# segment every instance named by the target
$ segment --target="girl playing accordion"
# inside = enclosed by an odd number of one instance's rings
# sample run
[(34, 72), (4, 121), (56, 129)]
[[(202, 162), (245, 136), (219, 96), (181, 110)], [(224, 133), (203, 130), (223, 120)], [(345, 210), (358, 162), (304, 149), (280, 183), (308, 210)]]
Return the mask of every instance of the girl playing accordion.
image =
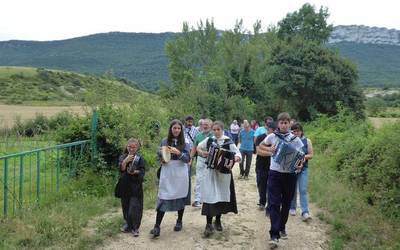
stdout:
[[(197, 145), (197, 151), (200, 156), (207, 157), (207, 165), (201, 185), (202, 195), (201, 193), (202, 211), (202, 215), (206, 216), (207, 222), (203, 236), (208, 237), (214, 233), (214, 229), (221, 232), (223, 229), (221, 222), (221, 215), (231, 212), (237, 214), (237, 208), (234, 184), (231, 169), (235, 162), (239, 162), (241, 160), (241, 156), (240, 152), (231, 139), (223, 134), (224, 129), (224, 125), (220, 120), (213, 123), (212, 129), (215, 135), (204, 140)], [(214, 227), (212, 223), (213, 217), (216, 217)]]

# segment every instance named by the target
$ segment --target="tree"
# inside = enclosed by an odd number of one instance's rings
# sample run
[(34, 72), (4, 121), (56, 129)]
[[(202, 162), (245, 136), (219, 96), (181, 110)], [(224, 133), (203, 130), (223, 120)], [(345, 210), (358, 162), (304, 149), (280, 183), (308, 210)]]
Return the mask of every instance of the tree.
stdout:
[(297, 38), (291, 41), (282, 42), (275, 47), (272, 52), (272, 57), (269, 64), (273, 71), (270, 80), (273, 89), (277, 96), (287, 101), (297, 116), (302, 120), (312, 120), (317, 113), (322, 113), (333, 115), (337, 113), (337, 102), (342, 102), (344, 106), (355, 112), (359, 117), (363, 117), (363, 95), (357, 84), (358, 75), (354, 65), (328, 49), (321, 46), (316, 42), (307, 41), (301, 38)]
[(327, 41), (330, 35), (333, 30), (333, 26), (327, 24), (327, 19), (329, 16), (328, 9), (321, 6), (318, 13), (315, 11), (315, 7), (307, 3), (302, 6), (300, 10), (292, 13), (287, 14), (287, 16), (278, 23), (278, 34), (279, 38), (284, 39), (290, 39), (295, 36), (300, 36), (307, 40), (315, 41), (319, 43), (323, 43)]

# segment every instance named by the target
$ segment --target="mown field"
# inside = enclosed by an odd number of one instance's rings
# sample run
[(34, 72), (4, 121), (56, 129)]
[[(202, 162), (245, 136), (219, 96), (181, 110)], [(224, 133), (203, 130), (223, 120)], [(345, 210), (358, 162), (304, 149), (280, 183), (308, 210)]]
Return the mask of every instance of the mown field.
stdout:
[(47, 117), (50, 117), (62, 111), (70, 111), (71, 113), (75, 113), (81, 115), (85, 114), (85, 106), (37, 106), (15, 105), (8, 105), (0, 104), (0, 127), (5, 128), (11, 128), (15, 123), (18, 118), (23, 122), (29, 119), (34, 118), (37, 114), (41, 114)]
[(379, 128), (386, 124), (391, 124), (400, 122), (400, 118), (393, 118), (375, 117), (369, 117), (369, 119), (374, 127)]

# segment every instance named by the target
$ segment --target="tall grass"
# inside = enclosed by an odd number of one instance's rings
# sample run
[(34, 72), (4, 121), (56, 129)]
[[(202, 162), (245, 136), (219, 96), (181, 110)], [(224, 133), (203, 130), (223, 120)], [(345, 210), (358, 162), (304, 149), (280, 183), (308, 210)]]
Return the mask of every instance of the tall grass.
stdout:
[(354, 120), (351, 116), (340, 115), (332, 118), (322, 117), (306, 127), (306, 132), (313, 142), (315, 150), (315, 156), (310, 165), (310, 192), (311, 200), (317, 203), (326, 212), (319, 213), (318, 217), (333, 225), (332, 236), (330, 248), (335, 249), (400, 249), (400, 210), (399, 181), (400, 167), (399, 162), (400, 152), (396, 151), (393, 143), (400, 140), (399, 132), (400, 124), (389, 125), (381, 130), (376, 130), (367, 122)]
[[(99, 243), (100, 241), (109, 234), (97, 229), (97, 223), (91, 229), (96, 233), (88, 233), (87, 227), (90, 221), (94, 218), (108, 212), (119, 205), (118, 201), (111, 194), (110, 186), (113, 186), (113, 179), (101, 176), (91, 171), (88, 171), (78, 179), (70, 181), (69, 185), (62, 188), (59, 194), (52, 195), (47, 197), (40, 206), (22, 213), (17, 217), (12, 217), (5, 219), (1, 222), (0, 233), (0, 249), (42, 249), (46, 248), (57, 249), (88, 249)], [(116, 223), (120, 220), (111, 214), (110, 218), (105, 218), (102, 223)]]

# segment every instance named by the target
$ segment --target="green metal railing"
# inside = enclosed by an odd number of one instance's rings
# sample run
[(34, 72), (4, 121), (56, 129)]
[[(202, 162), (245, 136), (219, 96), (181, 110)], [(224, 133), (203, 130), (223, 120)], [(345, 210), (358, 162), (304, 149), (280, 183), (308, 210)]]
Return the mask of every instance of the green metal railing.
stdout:
[(4, 217), (11, 215), (16, 215), (19, 211), (29, 209), (39, 205), (41, 201), (51, 194), (58, 192), (62, 186), (72, 177), (76, 176), (83, 164), (88, 164), (90, 158), (92, 165), (97, 157), (96, 135), (98, 115), (95, 111), (93, 114), (91, 128), (91, 140), (85, 140), (52, 146), (16, 153), (0, 156), (0, 207)]
[(19, 210), (33, 207), (39, 204), (42, 198), (51, 193), (59, 191), (61, 185), (67, 181), (71, 177), (75, 176), (79, 168), (85, 161), (90, 150), (90, 140), (85, 140), (38, 149), (8, 155), (0, 157), (0, 169), (2, 173), (1, 184), (3, 189), (0, 195), (0, 201), (3, 207), (3, 215), (6, 216), (11, 212), (14, 216)]

